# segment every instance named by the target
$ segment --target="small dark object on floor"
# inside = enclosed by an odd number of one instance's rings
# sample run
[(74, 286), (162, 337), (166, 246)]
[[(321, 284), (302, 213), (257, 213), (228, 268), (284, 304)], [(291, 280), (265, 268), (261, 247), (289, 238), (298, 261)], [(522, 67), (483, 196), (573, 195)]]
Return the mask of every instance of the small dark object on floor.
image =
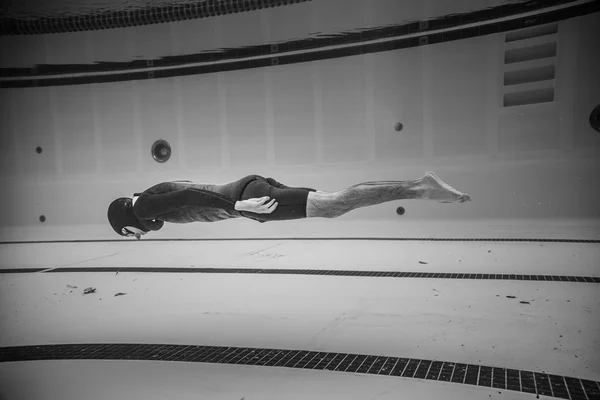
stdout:
[(404, 207), (398, 207), (396, 211), (398, 215), (402, 215), (406, 212), (405, 211)]
[(70, 288), (77, 288), (77, 286), (72, 286), (67, 284), (67, 287)]
[(420, 264), (428, 264), (428, 263), (423, 261), (419, 261)]
[(126, 295), (126, 293), (118, 292), (120, 293), (115, 294), (114, 297), (119, 296)]
[(96, 289), (94, 288), (91, 287), (84, 289), (84, 293), (82, 294), (86, 295), (84, 294), (95, 293), (96, 291)]
[(524, 301), (520, 301), (521, 304), (530, 304), (530, 302)]
[(517, 297), (515, 296), (505, 296), (508, 298), (513, 298), (513, 299)]

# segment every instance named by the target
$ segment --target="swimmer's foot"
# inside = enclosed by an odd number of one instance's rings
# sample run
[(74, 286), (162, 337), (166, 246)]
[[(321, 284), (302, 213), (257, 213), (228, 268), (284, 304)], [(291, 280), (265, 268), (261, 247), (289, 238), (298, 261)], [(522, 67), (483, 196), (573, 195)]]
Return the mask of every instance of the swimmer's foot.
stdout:
[(444, 203), (452, 203), (456, 202), (461, 203), (471, 201), (470, 196), (457, 190), (444, 182), (432, 172), (427, 172), (420, 180), (424, 190), (423, 199), (429, 200), (433, 200)]

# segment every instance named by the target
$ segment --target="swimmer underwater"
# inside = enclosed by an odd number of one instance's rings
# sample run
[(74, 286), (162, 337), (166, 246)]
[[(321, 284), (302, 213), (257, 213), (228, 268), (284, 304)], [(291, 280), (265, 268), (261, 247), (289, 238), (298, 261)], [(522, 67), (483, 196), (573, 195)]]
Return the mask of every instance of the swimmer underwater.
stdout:
[(470, 196), (455, 189), (440, 179), (432, 172), (427, 172), (419, 179), (408, 181), (377, 181), (360, 183), (336, 192), (325, 192), (309, 188), (289, 187), (278, 182), (272, 178), (265, 178), (259, 175), (249, 175), (236, 181), (222, 185), (208, 184), (196, 184), (189, 181), (177, 181), (160, 183), (140, 193), (134, 193), (132, 198), (124, 197), (113, 200), (108, 209), (108, 220), (114, 231), (121, 236), (140, 238), (149, 232), (161, 230), (165, 222), (172, 223), (213, 222), (242, 217), (262, 222), (310, 218), (336, 218), (358, 208), (365, 207), (396, 200), (428, 200), (446, 203), (464, 203), (471, 200)]

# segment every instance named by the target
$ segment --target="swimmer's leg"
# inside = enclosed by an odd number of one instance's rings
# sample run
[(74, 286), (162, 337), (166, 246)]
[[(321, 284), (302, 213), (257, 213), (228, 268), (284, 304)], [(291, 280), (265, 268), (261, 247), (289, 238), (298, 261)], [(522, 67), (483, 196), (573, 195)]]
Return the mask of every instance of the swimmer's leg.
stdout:
[(337, 192), (309, 192), (307, 201), (306, 212), (307, 217), (335, 218), (355, 209), (391, 201), (408, 199), (431, 200), (447, 203), (457, 202), (463, 203), (471, 200), (470, 196), (455, 189), (444, 182), (432, 172), (427, 172), (423, 177), (412, 181), (389, 181), (367, 182), (355, 185)]

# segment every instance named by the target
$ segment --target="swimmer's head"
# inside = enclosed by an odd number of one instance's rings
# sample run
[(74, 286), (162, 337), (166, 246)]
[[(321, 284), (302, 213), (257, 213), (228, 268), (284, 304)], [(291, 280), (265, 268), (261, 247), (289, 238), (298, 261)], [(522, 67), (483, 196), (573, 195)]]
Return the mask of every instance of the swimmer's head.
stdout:
[(117, 234), (127, 237), (136, 237), (138, 240), (150, 230), (136, 217), (133, 211), (132, 198), (123, 198), (115, 199), (109, 206), (107, 215), (110, 225)]

